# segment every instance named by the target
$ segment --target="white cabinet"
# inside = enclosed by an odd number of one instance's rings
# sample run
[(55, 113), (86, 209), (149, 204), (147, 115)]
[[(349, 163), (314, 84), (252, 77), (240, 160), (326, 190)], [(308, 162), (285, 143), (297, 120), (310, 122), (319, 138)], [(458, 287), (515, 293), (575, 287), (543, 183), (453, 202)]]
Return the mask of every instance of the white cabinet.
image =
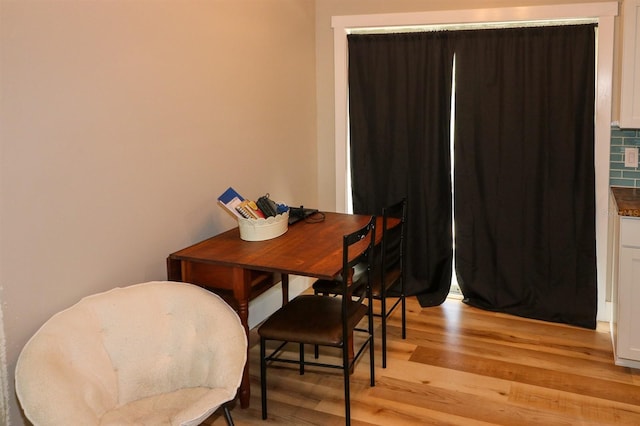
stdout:
[(622, 76), (621, 85), (620, 118), (619, 120), (621, 128), (640, 128), (640, 0), (624, 0), (622, 7)]
[(616, 308), (614, 314), (617, 320), (614, 337), (616, 364), (632, 367), (640, 368), (640, 218), (622, 216), (619, 221), (619, 245), (618, 260), (619, 264), (617, 280)]

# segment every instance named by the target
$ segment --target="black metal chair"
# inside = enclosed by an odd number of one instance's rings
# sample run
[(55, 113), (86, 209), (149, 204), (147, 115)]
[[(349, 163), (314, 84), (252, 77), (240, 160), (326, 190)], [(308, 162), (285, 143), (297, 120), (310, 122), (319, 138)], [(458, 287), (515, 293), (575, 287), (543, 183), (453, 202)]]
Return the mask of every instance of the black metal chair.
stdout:
[[(400, 304), (401, 308), (402, 338), (406, 340), (406, 305), (404, 257), (406, 240), (405, 235), (407, 217), (406, 198), (382, 209), (382, 241), (380, 247), (375, 250), (371, 288), (372, 298), (380, 302), (380, 312), (374, 312), (374, 316), (381, 317), (382, 341), (382, 366), (386, 369), (387, 361), (387, 349), (387, 319)], [(337, 295), (342, 294), (339, 283), (335, 281), (318, 280), (313, 284), (314, 294), (321, 295)], [(387, 298), (398, 298), (394, 301), (387, 306)], [(390, 223), (392, 218), (398, 219), (399, 223)]]
[[(343, 264), (340, 276), (345, 278), (336, 280), (343, 293), (354, 297), (330, 297), (308, 294), (298, 296), (279, 309), (258, 328), (260, 340), (261, 377), (262, 418), (267, 419), (267, 364), (275, 362), (298, 364), (300, 373), (304, 374), (305, 366), (313, 366), (342, 369), (344, 378), (345, 414), (346, 424), (350, 425), (350, 373), (358, 360), (368, 348), (370, 357), (370, 385), (375, 386), (373, 319), (371, 306), (372, 300), (369, 288), (371, 269), (370, 265), (375, 241), (375, 215), (364, 227), (343, 237)], [(305, 360), (304, 344), (340, 348), (342, 360), (341, 364)], [(285, 347), (286, 343), (299, 343), (299, 353), (297, 359), (287, 357)], [(356, 264), (365, 265), (364, 282), (353, 281), (353, 268)], [(266, 350), (267, 341), (276, 341), (281, 342), (268, 356)], [(354, 333), (363, 334), (358, 340), (356, 351)], [(357, 296), (352, 293), (356, 287), (360, 289)]]

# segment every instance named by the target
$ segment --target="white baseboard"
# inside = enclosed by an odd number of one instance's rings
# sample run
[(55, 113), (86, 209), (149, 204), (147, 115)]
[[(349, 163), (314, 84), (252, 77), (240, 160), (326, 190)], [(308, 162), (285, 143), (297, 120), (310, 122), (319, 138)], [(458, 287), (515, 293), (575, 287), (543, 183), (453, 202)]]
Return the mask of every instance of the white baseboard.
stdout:
[[(249, 310), (248, 325), (251, 330), (267, 318), (280, 307), (282, 306), (282, 293), (281, 282), (274, 286), (253, 300), (249, 304)], [(290, 275), (289, 280), (289, 300), (303, 292), (313, 283), (314, 279), (307, 277)]]
[(635, 369), (640, 369), (640, 361), (636, 360), (632, 360), (616, 357), (615, 360), (615, 365), (620, 366), (627, 367)]
[(610, 322), (612, 318), (612, 303), (610, 302), (605, 302), (600, 308), (597, 313), (597, 321)]

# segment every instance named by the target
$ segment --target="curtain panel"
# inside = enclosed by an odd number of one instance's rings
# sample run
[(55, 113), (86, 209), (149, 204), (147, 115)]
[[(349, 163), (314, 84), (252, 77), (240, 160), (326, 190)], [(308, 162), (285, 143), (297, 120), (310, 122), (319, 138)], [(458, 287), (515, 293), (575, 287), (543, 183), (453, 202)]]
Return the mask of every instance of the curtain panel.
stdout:
[[(406, 195), (408, 203), (407, 244), (407, 294), (417, 296), (422, 306), (440, 305), (449, 292), (453, 255), (452, 216), (455, 216), (455, 247), (457, 276), (466, 304), (522, 316), (595, 328), (596, 308), (594, 125), (595, 73), (595, 37), (594, 25), (394, 34), (348, 35), (351, 179), (355, 213), (372, 214)], [(454, 189), (451, 184), (450, 133), (455, 55)]]
[(452, 221), (450, 137), (451, 86), (453, 63), (453, 53), (445, 33), (421, 33), (348, 35), (349, 71), (350, 150), (353, 208), (355, 213), (380, 214), (382, 207), (407, 197), (407, 217), (406, 290), (408, 295), (417, 295), (423, 306), (439, 305), (447, 297), (451, 280), (453, 252), (452, 247)]
[(483, 308), (507, 312), (522, 316), (595, 328), (597, 306), (596, 289), (594, 127), (595, 67), (595, 31), (592, 25), (469, 31), (451, 33), (456, 40), (455, 193), (456, 266), (458, 280), (467, 303)]

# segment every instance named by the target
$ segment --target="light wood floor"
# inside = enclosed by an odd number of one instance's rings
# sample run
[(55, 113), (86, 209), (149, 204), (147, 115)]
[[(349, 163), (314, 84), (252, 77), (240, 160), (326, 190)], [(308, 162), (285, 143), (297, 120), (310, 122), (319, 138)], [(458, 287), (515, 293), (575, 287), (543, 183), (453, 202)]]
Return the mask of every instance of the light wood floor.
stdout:
[[(368, 356), (359, 363), (352, 378), (352, 425), (640, 425), (640, 371), (614, 365), (608, 324), (600, 324), (596, 331), (526, 319), (474, 309), (451, 297), (440, 307), (422, 308), (414, 298), (409, 298), (407, 310), (407, 340), (401, 340), (399, 310), (392, 315), (389, 327), (388, 367), (381, 369), (379, 339), (376, 343), (376, 387), (368, 387)], [(338, 425), (344, 424), (342, 375), (339, 371), (315, 370), (300, 376), (294, 366), (273, 366), (268, 369), (268, 398), (269, 420), (262, 421), (260, 412), (259, 345), (254, 332), (251, 337), (251, 407), (242, 410), (237, 403), (231, 410), (236, 426), (269, 424)], [(205, 425), (225, 425), (224, 418), (214, 414)]]

